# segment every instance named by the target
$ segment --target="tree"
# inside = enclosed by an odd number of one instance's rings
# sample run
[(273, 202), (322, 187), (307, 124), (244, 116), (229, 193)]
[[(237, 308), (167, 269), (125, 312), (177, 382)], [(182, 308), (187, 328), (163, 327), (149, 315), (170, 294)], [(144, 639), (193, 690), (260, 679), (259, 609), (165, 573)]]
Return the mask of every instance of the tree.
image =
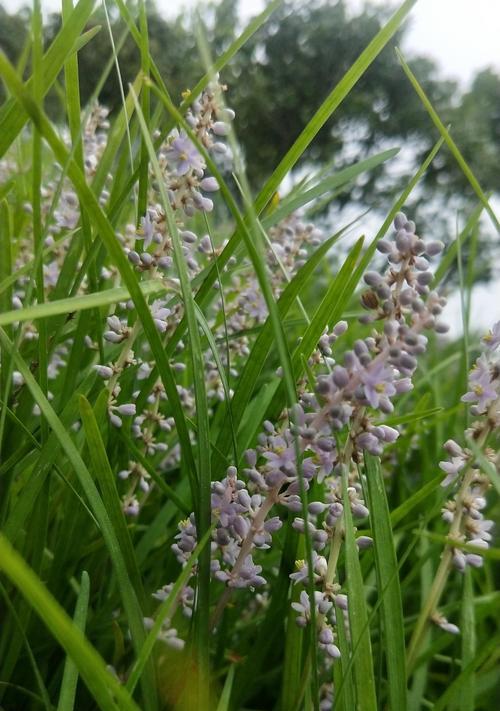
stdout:
[[(28, 10), (24, 9), (15, 14), (8, 13), (0, 3), (0, 48), (12, 62), (16, 62), (21, 58), (22, 51), (26, 44), (28, 33), (27, 29), (29, 18), (29, 14)], [(5, 90), (2, 82), (0, 82), (0, 103), (5, 100)]]

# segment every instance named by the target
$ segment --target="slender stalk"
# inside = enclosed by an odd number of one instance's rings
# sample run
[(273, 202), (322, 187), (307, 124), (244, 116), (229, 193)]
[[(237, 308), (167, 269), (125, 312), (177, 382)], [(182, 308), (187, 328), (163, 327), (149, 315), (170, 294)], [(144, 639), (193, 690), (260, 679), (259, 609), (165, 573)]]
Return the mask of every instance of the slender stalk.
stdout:
[(342, 516), (335, 525), (332, 541), (330, 548), (326, 576), (325, 575), (324, 589), (327, 590), (331, 587), (335, 579), (336, 573), (336, 569), (340, 552), (343, 536), (344, 517)]
[[(37, 127), (33, 126), (32, 198), (33, 216), (33, 230), (34, 252), (37, 253), (43, 249), (42, 238), (43, 240), (41, 194), (42, 178), (42, 138)], [(33, 81), (34, 99), (42, 105), (43, 99), (41, 68), (43, 50), (42, 45), (42, 21), (40, 0), (34, 0), (32, 29), (33, 33)], [(48, 388), (47, 370), (48, 366), (47, 349), (47, 329), (45, 320), (41, 319), (37, 322), (38, 340), (38, 380), (43, 393), (47, 396)], [(43, 262), (39, 260), (35, 274), (37, 303), (43, 303), (45, 299)], [(41, 438), (42, 442), (46, 441), (48, 434), (48, 425), (43, 417), (41, 423)]]
[(119, 378), (122, 370), (130, 354), (135, 341), (137, 338), (141, 330), (141, 323), (139, 319), (137, 319), (134, 324), (128, 336), (123, 342), (122, 349), (118, 358), (114, 364), (114, 375), (109, 379), (107, 387), (110, 393), (112, 393), (116, 384), (117, 384)]
[[(456, 497), (456, 506), (453, 519), (448, 536), (451, 547), (446, 548), (442, 555), (438, 569), (426, 603), (422, 609), (415, 625), (408, 651), (407, 662), (407, 676), (412, 673), (427, 624), (437, 609), (441, 597), (447, 582), (452, 565), (453, 557), (453, 539), (457, 539), (460, 533), (464, 507), (463, 503), (465, 495), (472, 482), (474, 475), (474, 468), (470, 465), (466, 471)], [(490, 432), (491, 426), (487, 424), (478, 441), (479, 447), (484, 444)]]

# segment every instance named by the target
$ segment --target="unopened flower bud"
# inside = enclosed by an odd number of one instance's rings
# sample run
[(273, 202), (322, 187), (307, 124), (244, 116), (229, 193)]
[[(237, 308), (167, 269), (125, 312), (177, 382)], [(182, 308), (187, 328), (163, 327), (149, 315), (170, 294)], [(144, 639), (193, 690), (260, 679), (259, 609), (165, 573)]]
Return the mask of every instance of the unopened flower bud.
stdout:
[(201, 189), (207, 192), (214, 192), (219, 190), (219, 185), (215, 177), (205, 177), (200, 183)]

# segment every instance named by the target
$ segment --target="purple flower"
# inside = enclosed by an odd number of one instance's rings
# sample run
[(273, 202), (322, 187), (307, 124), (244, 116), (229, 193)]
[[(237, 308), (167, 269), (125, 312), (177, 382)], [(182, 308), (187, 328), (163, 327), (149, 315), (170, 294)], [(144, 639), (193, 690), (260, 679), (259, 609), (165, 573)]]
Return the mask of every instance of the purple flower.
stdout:
[(150, 217), (149, 211), (148, 213), (147, 211), (145, 216), (141, 218), (140, 222), (140, 226), (137, 231), (137, 238), (143, 240), (143, 246), (146, 251), (153, 240), (154, 234), (154, 225)]
[(492, 351), (496, 349), (500, 344), (500, 321), (498, 321), (486, 335), (481, 339), (484, 344), (488, 350)]
[(283, 436), (273, 436), (268, 438), (268, 449), (264, 450), (262, 455), (268, 461), (265, 467), (266, 479), (271, 486), (275, 486), (282, 482), (286, 477), (295, 474), (296, 462), (296, 456), (295, 449), (292, 442), (288, 442)]
[[(299, 614), (296, 620), (296, 624), (301, 627), (305, 627), (310, 620), (311, 607), (309, 597), (307, 592), (303, 590), (300, 595), (300, 602), (292, 602), (291, 607)], [(326, 615), (334, 604), (319, 591), (314, 591), (314, 597), (316, 610), (316, 614)]]
[(365, 397), (373, 408), (378, 408), (382, 397), (389, 398), (396, 393), (396, 389), (393, 383), (393, 374), (392, 370), (386, 367), (381, 360), (371, 367), (363, 370), (361, 374), (361, 380), (363, 384)]
[(166, 152), (167, 160), (175, 166), (175, 171), (179, 177), (187, 174), (190, 170), (203, 171), (205, 165), (202, 157), (185, 133), (181, 132), (170, 144)]
[(162, 300), (158, 299), (152, 303), (151, 308), (151, 314), (153, 318), (155, 324), (157, 328), (161, 333), (165, 333), (168, 327), (167, 320), (168, 317), (171, 313), (170, 309), (167, 308)]
[(266, 583), (266, 580), (259, 574), (262, 570), (262, 566), (256, 565), (254, 563), (251, 555), (248, 555), (240, 569), (239, 574), (237, 575), (228, 574), (223, 571), (220, 574), (216, 575), (217, 579), (227, 582), (228, 586), (238, 588), (257, 587)]
[(441, 482), (441, 486), (446, 487), (456, 479), (459, 473), (463, 468), (466, 461), (465, 457), (461, 456), (452, 457), (451, 461), (441, 461), (439, 464), (440, 469), (447, 474), (446, 478)]
[(292, 602), (291, 606), (295, 611), (299, 613), (298, 617), (296, 618), (296, 622), (300, 627), (304, 627), (308, 623), (310, 616), (310, 605), (309, 598), (307, 592), (303, 590), (300, 594), (300, 602)]
[[(316, 583), (325, 578), (327, 570), (327, 562), (325, 558), (313, 550), (312, 553), (313, 568), (314, 574), (314, 582)], [(290, 578), (295, 584), (302, 583), (306, 584), (309, 576), (307, 562), (303, 560), (297, 560), (295, 564), (296, 572), (289, 575)]]
[(492, 385), (491, 373), (490, 366), (484, 354), (478, 358), (469, 378), (470, 391), (461, 397), (462, 402), (477, 402), (478, 413), (485, 412), (489, 404), (497, 398), (497, 393), (495, 389)]

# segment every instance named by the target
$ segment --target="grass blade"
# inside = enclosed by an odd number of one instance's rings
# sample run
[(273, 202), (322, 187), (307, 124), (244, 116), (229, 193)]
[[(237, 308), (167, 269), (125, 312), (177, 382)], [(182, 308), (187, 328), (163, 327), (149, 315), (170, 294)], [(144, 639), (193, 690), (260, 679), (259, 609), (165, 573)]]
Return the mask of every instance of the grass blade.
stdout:
[(356, 708), (360, 711), (377, 711), (377, 702), (375, 688), (374, 670), (367, 610), (365, 598), (364, 585), (361, 570), (358, 550), (356, 545), (350, 503), (347, 490), (348, 484), (347, 472), (344, 467), (343, 478), (344, 518), (345, 522), (345, 547), (349, 609), (349, 618), (351, 634), (351, 643), (353, 651), (353, 667), (357, 700)]
[(480, 652), (475, 657), (473, 661), (462, 670), (460, 674), (456, 677), (433, 707), (433, 711), (443, 711), (450, 708), (450, 704), (465, 683), (467, 684), (472, 674), (483, 664), (494, 659), (498, 662), (498, 652), (500, 641), (500, 636), (496, 635), (488, 640)]
[(186, 421), (179, 397), (174, 376), (147, 303), (139, 285), (137, 278), (117, 240), (113, 229), (92, 191), (87, 184), (85, 177), (74, 161), (70, 159), (63, 143), (56, 134), (42, 110), (35, 104), (6, 57), (0, 52), (0, 72), (10, 90), (28, 113), (50, 146), (62, 167), (68, 164), (68, 174), (81, 201), (119, 271), (135, 305), (144, 331), (149, 341), (171, 406), (184, 456), (192, 482), (193, 499), (197, 500), (197, 491), (194, 482), (196, 478), (196, 468)]
[(255, 205), (258, 215), (268, 203), (280, 185), (285, 176), (292, 170), (303, 153), (322, 127), (341, 104), (361, 77), (394, 35), (416, 2), (416, 0), (405, 0), (384, 26), (371, 41), (322, 104), (281, 161), (263, 188), (258, 197)]
[[(62, 679), (57, 711), (72, 711), (74, 707), (75, 698), (78, 679), (78, 668), (69, 656), (66, 660)], [(86, 624), (88, 609), (90, 586), (90, 580), (87, 572), (83, 571), (81, 579), (80, 588), (74, 615), (74, 624), (84, 634)]]
[[(145, 597), (138, 565), (116, 485), (116, 478), (110, 466), (105, 447), (101, 434), (103, 423), (98, 421), (90, 404), (82, 394), (79, 399), (81, 415), (91, 463), (102, 494), (103, 503), (109, 516), (109, 520), (114, 532), (122, 553), (126, 568), (126, 580), (117, 571), (118, 583), (123, 592), (128, 591), (127, 595), (132, 599), (134, 592), (139, 604), (132, 605), (128, 615), (128, 620), (133, 638), (141, 641), (144, 637), (144, 628), (143, 615), (141, 609), (145, 604)], [(144, 680), (143, 691), (145, 707), (154, 709), (157, 703), (155, 691), (156, 685), (154, 668), (151, 663), (147, 668), (148, 674)], [(108, 396), (107, 390), (103, 390), (97, 401), (96, 410), (105, 416)]]
[(235, 671), (235, 667), (236, 666), (232, 665), (229, 670), (226, 679), (217, 707), (216, 711), (229, 711), (230, 707), (230, 700), (231, 694), (234, 678)]
[[(4, 326), (19, 322), (48, 318), (52, 316), (64, 314), (72, 314), (80, 311), (114, 304), (128, 299), (131, 293), (124, 286), (111, 289), (105, 290), (94, 293), (57, 300), (9, 311), (0, 314), (0, 326)], [(144, 296), (150, 296), (160, 294), (168, 289), (166, 284), (157, 280), (150, 280), (139, 285)]]
[[(198, 459), (198, 493), (195, 509), (198, 535), (203, 537), (210, 525), (211, 512), (210, 501), (211, 473), (211, 458), (207, 455), (210, 450), (210, 428), (206, 387), (204, 375), (205, 369), (194, 299), (179, 233), (160, 167), (146, 123), (136, 97), (134, 97), (136, 109), (143, 139), (148, 151), (150, 161), (159, 186), (162, 203), (169, 231), (173, 241), (175, 262), (180, 283), (185, 313), (187, 318), (196, 407)], [(202, 551), (197, 579), (197, 607), (196, 630), (197, 638), (196, 651), (199, 663), (199, 702), (206, 701), (209, 667), (210, 548)]]
[(400, 51), (396, 50), (397, 55), (404, 71), (424, 106), (456, 161), (479, 199), (488, 213), (495, 228), (500, 234), (500, 224), (493, 209), (492, 208), (488, 199), (471, 169), (463, 157), (459, 149), (451, 137), (448, 130), (443, 123), (417, 79), (409, 67)]
[(437, 490), (438, 490), (443, 479), (443, 475), (439, 474), (417, 490), (416, 492), (391, 512), (391, 524), (394, 527), (402, 520), (417, 506)]
[(334, 683), (336, 690), (336, 704), (340, 707), (338, 711), (350, 711), (355, 708), (355, 688), (352, 673), (352, 666), (350, 662), (351, 653), (345, 627), (345, 613), (341, 608), (336, 606), (335, 611), (337, 623), (336, 629), (338, 644), (341, 653), (340, 664), (335, 664), (333, 669), (334, 675)]
[[(470, 567), (465, 570), (464, 580), (462, 606), (460, 627), (462, 636), (462, 668), (467, 668), (475, 659), (477, 653), (473, 583), (472, 574)], [(460, 690), (460, 696), (459, 707), (460, 711), (472, 711), (476, 708), (475, 701), (475, 675), (473, 671), (465, 684), (463, 684)]]
[(72, 465), (99, 524), (100, 529), (109, 551), (117, 576), (125, 610), (130, 624), (132, 638), (136, 649), (140, 646), (144, 637), (143, 617), (136, 595), (129, 579), (126, 565), (115, 529), (92, 478), (73, 441), (42, 391), (18, 352), (12, 349), (12, 345), (2, 329), (0, 329), (0, 342), (3, 348), (8, 349), (41, 411), (57, 438)]
[(100, 707), (104, 711), (140, 711), (128, 693), (108, 670), (103, 660), (86, 639), (82, 633), (47, 590), (45, 586), (3, 536), (0, 533), (0, 567), (15, 585), (37, 613), (57, 640), (74, 661), (83, 679)]
[(384, 645), (388, 677), (389, 708), (406, 711), (406, 692), (405, 643), (402, 601), (396, 553), (389, 509), (379, 460), (365, 452), (366, 487), (368, 495), (378, 590), (382, 591), (387, 581), (391, 581), (385, 589), (381, 605)]
[[(44, 97), (60, 73), (67, 58), (71, 53), (81, 46), (81, 40), (80, 35), (93, 10), (94, 0), (80, 0), (72, 12), (64, 26), (60, 31), (43, 57), (41, 65), (42, 83), (42, 92)], [(3, 156), (22, 129), (28, 118), (28, 113), (13, 97), (8, 99), (0, 109), (0, 124), (2, 128), (0, 135), (0, 158)], [(25, 86), (31, 87), (34, 82), (31, 78)]]
[(347, 167), (324, 179), (316, 186), (303, 192), (299, 192), (283, 200), (278, 207), (262, 220), (262, 225), (266, 229), (278, 223), (292, 212), (300, 208), (309, 202), (323, 195), (352, 181), (363, 173), (373, 169), (388, 160), (389, 160), (399, 153), (400, 148), (394, 148), (382, 152)]
[[(103, 500), (109, 519), (117, 537), (127, 568), (128, 578), (132, 584), (139, 600), (144, 600), (144, 593), (139, 571), (135, 557), (128, 527), (123, 512), (116, 484), (116, 478), (110, 466), (101, 432), (106, 426), (104, 422), (98, 422), (92, 406), (84, 396), (80, 395), (79, 399), (80, 411), (91, 464), (102, 494)], [(107, 391), (103, 389), (96, 405), (96, 410), (104, 414), (107, 400)]]
[(127, 682), (126, 687), (132, 694), (140, 678), (155, 645), (163, 623), (171, 614), (174, 605), (180, 592), (189, 579), (193, 567), (210, 539), (215, 523), (206, 532), (199, 542), (186, 563), (172, 588), (171, 592), (159, 607), (154, 623), (150, 630), (138, 655)]
[(435, 272), (434, 279), (434, 285), (438, 285), (446, 275), (449, 269), (456, 261), (458, 249), (461, 249), (477, 225), (484, 208), (483, 204), (479, 203), (470, 215), (463, 229), (457, 239), (453, 241), (447, 250)]

